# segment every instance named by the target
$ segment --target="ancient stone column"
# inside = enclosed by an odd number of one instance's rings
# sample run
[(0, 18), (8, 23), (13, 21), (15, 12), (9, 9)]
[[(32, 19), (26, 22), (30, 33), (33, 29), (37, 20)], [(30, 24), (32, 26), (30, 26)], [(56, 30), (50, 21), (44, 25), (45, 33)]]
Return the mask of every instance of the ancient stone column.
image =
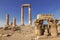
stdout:
[(32, 25), (32, 20), (31, 16), (32, 18), (31, 13), (31, 9), (29, 5), (28, 9), (28, 13), (29, 17), (28, 16), (29, 25)]
[(16, 18), (13, 18), (13, 25), (15, 28), (16, 24)]
[(22, 5), (21, 10), (21, 25), (24, 25), (24, 7)]
[(8, 28), (9, 24), (9, 14), (7, 14), (6, 17), (6, 25)]

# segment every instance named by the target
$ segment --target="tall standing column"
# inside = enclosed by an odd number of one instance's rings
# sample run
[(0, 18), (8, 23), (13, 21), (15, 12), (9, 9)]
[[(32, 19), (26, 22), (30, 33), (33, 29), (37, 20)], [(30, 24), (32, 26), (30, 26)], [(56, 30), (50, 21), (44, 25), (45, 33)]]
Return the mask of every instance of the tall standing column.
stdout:
[(7, 14), (6, 17), (6, 25), (8, 28), (9, 24), (9, 14)]
[(16, 26), (16, 18), (13, 18), (13, 26)]
[(24, 25), (24, 7), (22, 5), (21, 10), (21, 25)]
[(31, 9), (29, 5), (28, 9), (28, 13), (29, 17), (28, 16), (29, 25), (32, 25), (32, 21), (31, 14)]

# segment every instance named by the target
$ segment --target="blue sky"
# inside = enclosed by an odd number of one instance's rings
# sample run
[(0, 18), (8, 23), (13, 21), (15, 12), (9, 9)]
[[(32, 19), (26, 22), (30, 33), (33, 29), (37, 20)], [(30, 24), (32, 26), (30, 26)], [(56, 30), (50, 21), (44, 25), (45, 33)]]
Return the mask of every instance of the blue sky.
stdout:
[[(17, 21), (17, 25), (18, 23), (20, 26), (21, 22), (21, 5), (25, 3), (29, 3), (31, 6), (31, 8), (32, 20), (36, 19), (37, 14), (53, 14), (55, 18), (60, 18), (60, 0), (0, 0), (0, 26), (6, 25), (5, 24), (6, 19), (5, 21), (6, 14), (9, 14), (10, 16), (9, 20), (10, 18), (10, 22), (12, 22), (14, 16), (15, 18), (16, 16)], [(28, 9), (27, 8), (23, 9), (25, 10), (24, 14), (25, 12), (25, 23), (28, 24)]]

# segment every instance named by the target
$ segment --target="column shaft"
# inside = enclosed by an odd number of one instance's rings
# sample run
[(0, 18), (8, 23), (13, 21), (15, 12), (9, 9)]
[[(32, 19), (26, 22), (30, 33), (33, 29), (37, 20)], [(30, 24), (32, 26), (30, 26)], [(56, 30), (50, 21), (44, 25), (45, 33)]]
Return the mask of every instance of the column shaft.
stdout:
[(16, 18), (13, 18), (13, 26), (16, 26)]
[(28, 17), (29, 15), (28, 19), (29, 25), (32, 25), (32, 21), (31, 14), (31, 9), (32, 8), (28, 7)]
[(25, 8), (21, 7), (21, 24), (24, 25), (24, 9)]
[(7, 14), (6, 17), (6, 26), (10, 25), (9, 24), (9, 14)]

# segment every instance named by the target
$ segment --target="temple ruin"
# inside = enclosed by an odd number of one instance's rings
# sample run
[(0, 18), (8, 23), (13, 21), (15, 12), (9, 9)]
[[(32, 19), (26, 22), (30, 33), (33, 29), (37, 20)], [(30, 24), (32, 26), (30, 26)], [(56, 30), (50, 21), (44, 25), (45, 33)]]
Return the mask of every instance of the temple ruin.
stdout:
[(9, 25), (9, 14), (7, 14), (6, 17), (6, 25), (4, 26), (9, 27), (10, 25), (11, 28), (16, 26), (16, 18), (13, 18), (13, 23), (12, 21)]
[[(36, 36), (44, 35), (44, 31), (45, 32), (46, 32), (45, 35), (47, 36), (51, 34), (51, 36), (57, 36), (57, 32), (58, 34), (57, 30), (57, 26), (58, 20), (54, 19), (53, 16), (54, 15), (48, 14), (39, 14), (38, 13), (37, 18), (34, 22), (35, 28), (35, 32)], [(43, 26), (43, 21), (46, 20), (47, 20), (48, 23), (46, 27)], [(46, 31), (45, 31), (45, 30), (46, 30)]]
[(28, 25), (32, 25), (32, 21), (31, 14), (31, 8), (30, 4), (23, 4), (21, 7), (21, 25), (25, 25), (24, 22), (24, 7), (28, 7)]
[[(50, 14), (38, 14), (36, 19), (34, 21), (34, 29), (35, 27), (34, 31), (36, 32), (34, 32), (36, 36), (40, 36), (44, 35), (49, 36), (49, 35), (53, 36), (57, 36), (58, 35), (57, 24), (59, 20), (54, 18), (54, 16)], [(21, 7), (21, 25), (26, 25), (24, 23), (24, 7), (28, 7), (28, 24), (29, 26), (32, 25), (32, 19), (31, 12), (31, 8), (30, 4), (23, 4)], [(16, 28), (15, 27), (17, 26), (16, 22), (16, 18), (14, 17), (12, 22), (9, 24), (9, 14), (7, 14), (6, 17), (6, 27)], [(46, 20), (48, 24), (43, 24), (45, 20)], [(24, 27), (25, 27), (26, 26), (24, 26)]]

